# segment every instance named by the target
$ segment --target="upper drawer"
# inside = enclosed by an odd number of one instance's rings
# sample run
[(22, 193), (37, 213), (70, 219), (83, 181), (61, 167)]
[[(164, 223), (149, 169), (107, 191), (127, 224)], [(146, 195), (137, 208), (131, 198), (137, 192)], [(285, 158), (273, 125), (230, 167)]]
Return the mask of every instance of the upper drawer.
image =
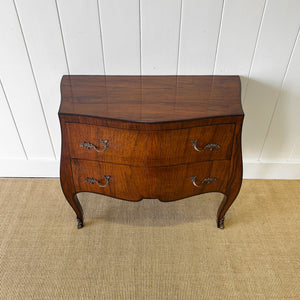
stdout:
[(232, 142), (235, 126), (235, 124), (226, 124), (198, 127), (176, 130), (154, 131), (148, 131), (128, 130), (91, 125), (74, 123), (67, 123), (69, 140), (70, 154), (72, 158), (77, 158), (142, 166), (163, 166), (211, 160), (230, 159), (231, 155)]

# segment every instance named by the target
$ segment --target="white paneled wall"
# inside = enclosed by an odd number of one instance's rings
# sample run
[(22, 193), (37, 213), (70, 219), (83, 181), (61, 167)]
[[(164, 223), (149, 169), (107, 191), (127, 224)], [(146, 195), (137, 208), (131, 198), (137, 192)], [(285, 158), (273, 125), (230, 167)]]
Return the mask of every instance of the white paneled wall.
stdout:
[(223, 4), (223, 1), (217, 0), (213, 0), (209, 1), (205, 0), (186, 0), (182, 2), (181, 24), (178, 65), (178, 74), (187, 75), (200, 75), (213, 74), (216, 56), (217, 46), (220, 29)]
[[(88, 74), (105, 74), (101, 28), (100, 23), (98, 7), (98, 2), (95, 0), (51, 0), (57, 3), (57, 13), (59, 17), (66, 53), (66, 59), (68, 63), (70, 74), (79, 74), (83, 75)], [(35, 0), (36, 3), (39, 0)]]
[(261, 26), (257, 43), (246, 88), (246, 93), (243, 105), (246, 113), (244, 133), (247, 140), (247, 146), (244, 150), (244, 154), (249, 160), (253, 161), (260, 160), (264, 145), (278, 100), (283, 81), (286, 75), (290, 61), (291, 55), (294, 49), (300, 24), (300, 1), (296, 0), (281, 1), (277, 0), (268, 1)]
[(300, 178), (300, 39), (299, 35), (300, 21), (300, 0), (81, 0), (0, 0), (0, 176), (58, 176), (61, 138), (57, 114), (60, 101), (60, 79), (63, 74), (173, 75), (236, 74), (242, 77), (242, 97), (245, 116), (243, 139), (244, 178)]
[(141, 35), (141, 74), (146, 75), (150, 74), (157, 75), (176, 74), (178, 61), (178, 49), (180, 33), (181, 13), (182, 0), (140, 0)]
[(115, 0), (99, 0), (99, 10), (102, 33), (104, 43), (103, 46), (103, 51), (105, 59), (105, 71), (107, 75), (112, 75), (116, 74), (121, 75), (140, 75), (141, 71), (140, 30), (140, 11), (139, 0), (129, 0), (125, 1)]
[[(44, 115), (49, 132), (49, 137), (54, 149), (54, 159), (58, 158), (60, 154), (60, 141), (59, 126), (57, 112), (60, 100), (60, 93), (59, 89), (60, 79), (62, 75), (68, 72), (67, 64), (65, 59), (63, 43), (61, 36), (55, 1), (15, 0), (18, 17), (22, 26), (22, 30), (28, 53), (28, 59), (32, 68), (32, 76), (35, 82), (37, 89), (37, 93), (42, 105)], [(17, 99), (20, 105), (21, 99)], [(33, 116), (29, 113), (29, 117)]]

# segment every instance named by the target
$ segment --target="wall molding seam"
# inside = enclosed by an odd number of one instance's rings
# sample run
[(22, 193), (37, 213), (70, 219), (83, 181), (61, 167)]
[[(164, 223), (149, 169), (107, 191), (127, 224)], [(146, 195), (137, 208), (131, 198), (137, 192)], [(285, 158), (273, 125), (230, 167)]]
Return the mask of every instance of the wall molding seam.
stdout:
[(249, 80), (253, 65), (254, 60), (258, 45), (258, 42), (261, 34), (261, 30), (263, 22), (265, 15), (266, 9), (268, 2), (268, 0), (265, 0), (265, 1), (261, 18), (258, 30), (257, 36), (255, 42), (255, 44), (253, 52), (251, 59), (250, 67), (248, 72), (247, 79), (246, 83), (245, 88), (244, 98), (240, 100), (242, 100), (242, 105), (245, 105), (245, 101), (247, 93), (248, 86)]
[(140, 75), (142, 75), (142, 30), (141, 25), (142, 27), (141, 11), (141, 0), (138, 0), (139, 8), (139, 50), (140, 58), (139, 56), (140, 62)]
[(244, 172), (243, 173), (243, 178), (246, 179), (296, 179), (300, 180), (300, 162), (292, 162), (294, 163), (288, 162), (244, 162), (243, 165)]
[(212, 71), (212, 74), (215, 75), (215, 71), (217, 63), (216, 64), (217, 60), (219, 47), (220, 41), (220, 37), (222, 29), (223, 19), (224, 15), (225, 5), (226, 0), (223, 0), (222, 4), (221, 15), (220, 19), (219, 30), (217, 40), (216, 48), (215, 52), (214, 63)]
[(19, 25), (24, 44), (27, 56), (35, 87), (36, 91), (38, 97), (41, 110), (44, 120), (52, 150), (53, 155), (55, 160), (56, 159), (58, 154), (56, 154), (51, 134), (46, 116), (42, 98), (39, 89), (34, 70), (31, 57), (29, 51), (26, 40), (25, 35), (19, 14), (16, 3), (16, 0), (13, 0), (13, 4), (15, 9), (15, 11)]
[(18, 136), (19, 140), (25, 156), (26, 160), (28, 160), (28, 156), (22, 140), (21, 137), (20, 133), (18, 129), (17, 124), (15, 119), (9, 102), (7, 96), (2, 82), (0, 78), (0, 85), (4, 95), (5, 99), (7, 105), (12, 119)]
[(62, 28), (61, 19), (58, 6), (57, 1), (58, 0), (55, 0), (56, 9), (58, 20), (62, 41), (64, 52), (66, 63), (67, 69), (68, 71), (68, 75), (70, 75), (70, 71), (69, 64), (67, 56), (66, 48), (65, 43), (64, 36)]
[(59, 177), (59, 169), (60, 163), (58, 160), (50, 159), (32, 159), (28, 160), (22, 159), (0, 159), (0, 163), (1, 167), (0, 172), (0, 177)]
[(268, 128), (262, 145), (258, 159), (260, 161), (261, 159), (264, 147), (269, 134), (272, 123), (279, 104), (281, 100), (282, 90), (282, 89), (284, 85), (291, 61), (292, 60), (299, 36), (300, 30), (300, 24), (299, 22), (299, 26), (294, 43), (289, 58), (280, 86), (279, 92), (276, 101), (276, 103), (273, 110), (271, 118), (269, 122)]
[(177, 60), (176, 75), (180, 74), (179, 73), (179, 64), (180, 56), (181, 42), (182, 26), (182, 19), (183, 5), (183, 1), (185, 0), (181, 0), (180, 7), (180, 14), (179, 25), (178, 42), (177, 56)]
[(106, 75), (105, 58), (104, 47), (103, 40), (102, 29), (101, 18), (100, 7), (99, 0), (97, 0), (98, 19), (99, 27), (100, 38), (102, 54), (103, 71), (104, 75)]

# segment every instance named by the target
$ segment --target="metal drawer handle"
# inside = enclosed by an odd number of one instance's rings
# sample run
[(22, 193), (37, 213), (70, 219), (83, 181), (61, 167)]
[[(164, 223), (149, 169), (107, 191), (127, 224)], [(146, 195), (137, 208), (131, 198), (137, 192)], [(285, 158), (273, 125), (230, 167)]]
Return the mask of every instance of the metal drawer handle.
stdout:
[(208, 177), (203, 180), (202, 181), (201, 183), (199, 186), (196, 182), (197, 176), (194, 176), (190, 177), (192, 182), (194, 186), (198, 187), (202, 186), (200, 185), (203, 184), (208, 184), (214, 181), (217, 181), (217, 178), (213, 177)]
[(112, 176), (108, 176), (104, 175), (104, 178), (106, 182), (106, 184), (102, 185), (100, 183), (97, 179), (93, 178), (88, 178), (90, 177), (85, 178), (84, 182), (88, 182), (88, 183), (92, 184), (96, 183), (99, 187), (103, 188), (107, 186), (110, 182), (110, 177)]
[(96, 146), (94, 144), (87, 142), (82, 142), (80, 145), (80, 147), (84, 147), (88, 149), (89, 151), (92, 147), (95, 151), (99, 152), (103, 152), (107, 149), (108, 145), (108, 140), (101, 140), (101, 142), (104, 147), (102, 150), (98, 150)]
[(221, 146), (215, 143), (210, 143), (205, 146), (201, 149), (198, 149), (197, 146), (198, 140), (193, 140), (191, 141), (193, 146), (196, 151), (201, 152), (207, 149), (209, 149), (211, 151), (214, 149), (220, 149), (221, 147)]

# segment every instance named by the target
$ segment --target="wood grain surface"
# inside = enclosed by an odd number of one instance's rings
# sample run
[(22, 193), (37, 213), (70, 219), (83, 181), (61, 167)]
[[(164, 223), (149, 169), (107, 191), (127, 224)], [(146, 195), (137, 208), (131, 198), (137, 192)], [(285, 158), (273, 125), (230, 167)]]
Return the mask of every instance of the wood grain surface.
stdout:
[[(161, 131), (157, 130), (150, 131), (138, 130), (128, 130), (108, 127), (74, 123), (67, 123), (68, 135), (71, 139), (69, 144), (71, 157), (92, 160), (139, 166), (153, 166), (172, 165), (202, 161), (221, 159), (230, 159), (232, 148), (232, 142), (235, 124), (227, 124), (196, 127), (172, 130), (165, 130)], [(104, 150), (103, 141), (107, 140), (107, 148)], [(196, 150), (192, 142), (197, 140)], [(209, 145), (217, 145), (217, 147), (209, 149)], [(89, 148), (83, 145), (83, 143), (93, 146)]]
[(240, 80), (238, 76), (64, 76), (61, 83), (62, 101), (59, 114), (72, 114), (97, 117), (108, 119), (115, 119), (136, 122), (161, 122), (187, 120), (223, 116), (230, 116), (243, 114), (240, 101)]
[[(226, 189), (230, 161), (215, 161), (172, 166), (156, 167), (135, 167), (124, 165), (91, 161), (72, 159), (72, 166), (75, 189), (78, 193), (85, 191), (103, 194), (121, 199), (132, 201), (138, 201), (144, 198), (151, 198), (158, 199), (162, 201), (171, 201), (202, 193), (217, 191), (225, 193)], [(110, 183), (105, 187), (101, 187), (96, 183), (93, 184), (86, 181), (86, 177), (95, 179), (102, 185), (107, 184), (103, 176), (110, 176)], [(199, 187), (194, 186), (190, 177), (197, 176), (196, 183)], [(208, 178), (216, 178), (213, 182), (204, 181)]]
[(224, 216), (238, 194), (242, 181), (241, 131), (244, 114), (241, 107), (240, 94), (240, 80), (238, 76), (70, 76), (64, 76), (61, 84), (62, 100), (59, 114), (62, 132), (61, 183), (65, 196), (77, 215), (79, 228), (83, 227), (83, 212), (76, 194), (85, 191), (97, 193), (132, 201), (138, 201), (144, 198), (156, 198), (162, 201), (172, 201), (207, 192), (220, 192), (225, 195), (217, 214), (217, 227), (224, 228)]

